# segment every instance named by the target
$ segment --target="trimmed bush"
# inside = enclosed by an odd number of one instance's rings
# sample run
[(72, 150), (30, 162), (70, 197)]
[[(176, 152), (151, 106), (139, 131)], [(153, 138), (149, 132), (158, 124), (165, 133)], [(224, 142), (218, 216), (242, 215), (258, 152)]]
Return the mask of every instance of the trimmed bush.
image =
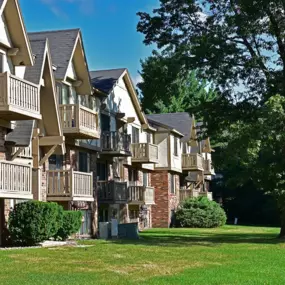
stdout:
[(68, 239), (69, 236), (76, 233), (80, 229), (82, 222), (82, 215), (81, 211), (64, 211), (63, 216), (63, 222), (62, 226), (58, 231), (55, 237), (57, 239), (65, 240)]
[(14, 244), (21, 245), (25, 245), (29, 246), (34, 245), (49, 239), (55, 235), (62, 226), (63, 220), (63, 207), (55, 203), (49, 203), (37, 201), (30, 201), (23, 203), (17, 204), (14, 208), (10, 213), (8, 223), (8, 227), (11, 238)]
[(184, 201), (179, 208), (176, 213), (176, 222), (177, 226), (183, 227), (196, 228), (212, 228), (222, 226), (226, 223), (226, 216), (225, 212), (220, 205), (213, 201), (211, 201), (205, 197), (201, 197), (197, 198), (191, 198)]

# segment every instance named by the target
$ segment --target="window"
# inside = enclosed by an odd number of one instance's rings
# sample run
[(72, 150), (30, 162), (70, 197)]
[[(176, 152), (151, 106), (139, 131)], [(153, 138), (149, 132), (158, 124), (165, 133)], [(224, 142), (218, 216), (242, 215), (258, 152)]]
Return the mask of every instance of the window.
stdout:
[(176, 137), (174, 137), (174, 155), (177, 156), (178, 156), (178, 138)]
[(69, 87), (67, 85), (61, 84), (63, 85), (58, 85), (59, 89), (58, 91), (59, 99), (59, 104), (68, 104), (69, 102)]
[(147, 134), (147, 143), (152, 143), (152, 134), (148, 133)]
[(175, 175), (171, 174), (170, 175), (170, 181), (171, 179), (170, 183), (171, 185), (170, 192), (171, 194), (175, 194), (176, 191), (175, 190), (176, 186), (175, 188)]
[(132, 139), (131, 137), (132, 141), (130, 142), (135, 143), (139, 143), (139, 129), (133, 126), (132, 127)]

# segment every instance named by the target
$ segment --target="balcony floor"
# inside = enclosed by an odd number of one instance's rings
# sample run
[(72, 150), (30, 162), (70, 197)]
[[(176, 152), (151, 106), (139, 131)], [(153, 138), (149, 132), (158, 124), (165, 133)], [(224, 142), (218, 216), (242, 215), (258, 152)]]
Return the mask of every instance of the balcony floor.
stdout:
[(8, 121), (15, 120), (41, 120), (42, 118), (41, 114), (37, 114), (24, 109), (19, 108), (12, 106), (5, 107), (1, 106), (0, 107), (0, 118), (2, 118)]
[(75, 196), (77, 197), (65, 196), (54, 196), (48, 195), (47, 197), (47, 201), (56, 201), (54, 202), (63, 201), (76, 201), (93, 202), (94, 200), (94, 198), (92, 197), (81, 197)]
[(89, 131), (85, 129), (80, 128), (80, 129), (73, 128), (69, 129), (65, 129), (64, 127), (63, 131), (64, 135), (68, 138), (77, 139), (99, 139), (100, 137), (100, 135), (98, 131), (95, 132)]
[(33, 194), (28, 194), (17, 192), (16, 193), (12, 192), (3, 192), (5, 191), (1, 192), (0, 190), (0, 198), (5, 199), (15, 199), (32, 200), (33, 198)]
[(130, 157), (132, 155), (131, 152), (123, 151), (124, 150), (119, 151), (111, 150), (103, 149), (101, 153), (99, 154), (102, 155), (117, 157)]

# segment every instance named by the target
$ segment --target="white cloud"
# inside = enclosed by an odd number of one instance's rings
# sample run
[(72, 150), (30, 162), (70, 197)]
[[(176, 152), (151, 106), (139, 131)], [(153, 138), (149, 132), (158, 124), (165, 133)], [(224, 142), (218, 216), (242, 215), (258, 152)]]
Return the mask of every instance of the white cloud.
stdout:
[(81, 13), (85, 15), (89, 15), (93, 13), (94, 9), (94, 4), (95, 0), (41, 0), (42, 3), (48, 6), (51, 11), (58, 17), (67, 19), (69, 17), (68, 16), (64, 10), (61, 5), (63, 4), (76, 5)]

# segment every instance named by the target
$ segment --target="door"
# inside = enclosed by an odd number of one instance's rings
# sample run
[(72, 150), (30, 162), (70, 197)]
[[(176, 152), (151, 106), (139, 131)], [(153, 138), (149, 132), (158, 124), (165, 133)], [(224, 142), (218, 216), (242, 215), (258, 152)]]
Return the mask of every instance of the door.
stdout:
[(82, 235), (89, 235), (91, 234), (92, 218), (92, 211), (90, 210), (82, 210), (82, 224), (79, 232), (81, 236)]
[(132, 143), (139, 143), (139, 129), (133, 126), (132, 127)]
[(88, 172), (89, 170), (88, 163), (89, 165), (88, 161), (89, 161), (88, 157), (88, 153), (84, 152), (79, 152), (79, 171), (82, 172)]

